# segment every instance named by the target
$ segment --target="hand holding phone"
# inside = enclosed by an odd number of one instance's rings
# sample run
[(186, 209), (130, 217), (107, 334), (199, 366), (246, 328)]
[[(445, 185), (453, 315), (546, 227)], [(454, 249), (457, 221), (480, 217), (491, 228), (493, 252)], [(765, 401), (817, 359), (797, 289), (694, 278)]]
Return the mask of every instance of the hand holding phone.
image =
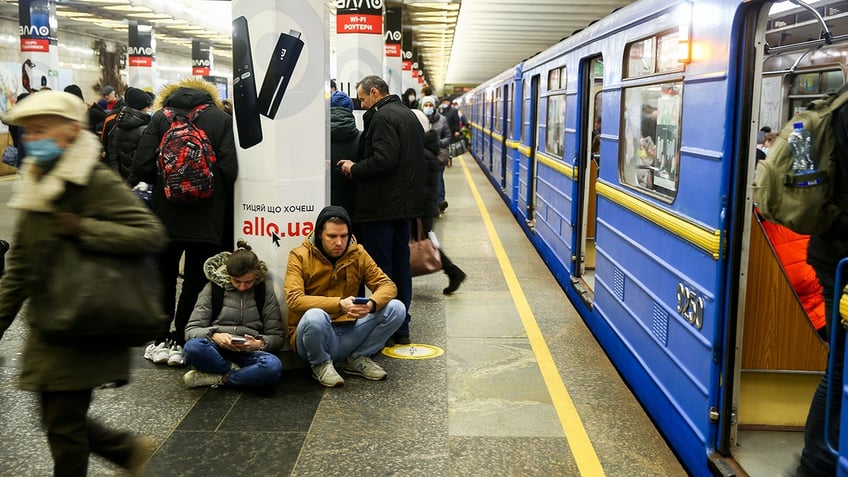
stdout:
[(242, 345), (246, 343), (247, 339), (243, 336), (231, 336), (230, 340), (231, 344), (236, 345)]
[(356, 297), (353, 299), (353, 303), (357, 305), (366, 305), (370, 302), (370, 298), (364, 297)]

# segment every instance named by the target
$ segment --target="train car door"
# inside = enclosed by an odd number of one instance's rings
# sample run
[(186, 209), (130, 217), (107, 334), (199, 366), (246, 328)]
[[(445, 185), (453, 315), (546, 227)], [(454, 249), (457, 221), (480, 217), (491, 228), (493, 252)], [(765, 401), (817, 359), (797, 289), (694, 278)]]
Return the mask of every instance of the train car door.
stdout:
[(537, 167), (536, 160), (536, 153), (538, 142), (538, 136), (540, 89), (540, 75), (536, 74), (531, 78), (531, 91), (529, 119), (530, 120), (529, 129), (530, 140), (529, 145), (530, 149), (528, 157), (527, 179), (526, 190), (527, 195), (526, 206), (527, 210), (526, 221), (531, 230), (535, 228), (536, 194)]
[(506, 190), (506, 173), (508, 149), (507, 144), (511, 134), (510, 128), (511, 104), (510, 84), (504, 84), (502, 91), (502, 95), (503, 103), (501, 111), (502, 121), (502, 125), (501, 129), (503, 136), (500, 151), (500, 162), (499, 185), (504, 193)]
[(577, 163), (579, 197), (577, 206), (579, 225), (576, 248), (575, 259), (578, 263), (573, 267), (575, 278), (581, 279), (584, 286), (590, 290), (594, 290), (595, 250), (596, 210), (597, 197), (595, 185), (597, 181), (600, 164), (600, 135), (603, 80), (603, 59), (600, 56), (584, 60), (581, 69), (583, 75), (581, 89), (589, 94), (580, 95), (584, 102), (581, 106), (580, 141)]

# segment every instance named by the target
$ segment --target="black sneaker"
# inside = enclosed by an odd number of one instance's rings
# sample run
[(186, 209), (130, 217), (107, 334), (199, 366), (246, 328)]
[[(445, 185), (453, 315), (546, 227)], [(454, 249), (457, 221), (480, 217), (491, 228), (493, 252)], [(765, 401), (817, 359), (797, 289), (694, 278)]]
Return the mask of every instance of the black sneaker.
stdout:
[(443, 289), (443, 294), (450, 295), (456, 291), (457, 291), (462, 282), (467, 278), (466, 274), (462, 270), (455, 266), (454, 266), (444, 271), (449, 277), (449, 286)]

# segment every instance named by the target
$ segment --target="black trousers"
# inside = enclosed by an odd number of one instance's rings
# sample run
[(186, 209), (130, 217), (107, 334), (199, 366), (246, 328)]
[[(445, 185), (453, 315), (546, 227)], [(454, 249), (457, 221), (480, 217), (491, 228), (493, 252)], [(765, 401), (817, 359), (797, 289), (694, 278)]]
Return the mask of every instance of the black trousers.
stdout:
[(48, 442), (54, 464), (54, 477), (87, 477), (89, 454), (93, 452), (122, 467), (127, 467), (135, 445), (135, 439), (132, 433), (110, 429), (87, 417), (92, 395), (92, 389), (70, 391), (54, 392), (41, 391), (40, 400), (43, 425), (46, 429)]
[[(163, 286), (163, 308), (166, 313), (173, 313), (175, 330), (171, 332), (169, 338), (181, 346), (185, 344), (185, 329), (200, 292), (207, 282), (203, 267), (205, 261), (210, 257), (222, 251), (222, 246), (212, 244), (172, 241), (161, 255), (159, 261), (161, 278)], [(183, 280), (178, 302), (176, 298), (176, 287), (179, 270), (180, 257), (185, 253)], [(162, 342), (165, 337), (156, 341)]]

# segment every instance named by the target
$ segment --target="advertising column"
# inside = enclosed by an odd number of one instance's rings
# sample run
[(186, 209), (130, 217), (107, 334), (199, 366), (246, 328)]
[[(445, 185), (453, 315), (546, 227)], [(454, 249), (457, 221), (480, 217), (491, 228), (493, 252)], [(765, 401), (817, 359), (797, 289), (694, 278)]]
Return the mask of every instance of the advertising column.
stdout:
[[(395, 93), (399, 95), (405, 91), (402, 79), (402, 61), (401, 56), (402, 44), (402, 4), (392, 5), (387, 4), (385, 18), (385, 42), (384, 46), (385, 52), (383, 77), (389, 85), (391, 93)], [(393, 91), (391, 85), (399, 85)]]
[(312, 230), (318, 213), (328, 201), (329, 119), (325, 86), (328, 80), (328, 48), (327, 39), (329, 7), (326, 0), (292, 0), (269, 2), (250, 0), (233, 0), (233, 78), (234, 132), (239, 169), (235, 190), (235, 238), (246, 240), (274, 273), (277, 293), (282, 297), (282, 279), (290, 250), (301, 243)]
[(413, 36), (411, 28), (406, 28), (402, 36), (402, 75), (403, 91), (409, 88), (415, 89), (416, 94), (419, 90), (418, 84), (412, 76), (412, 50)]
[(210, 76), (211, 74), (213, 60), (211, 48), (211, 42), (197, 39), (192, 39), (192, 75), (197, 76)]
[(128, 68), (128, 86), (136, 87), (140, 89), (149, 88), (155, 88), (156, 84), (155, 51), (155, 42), (152, 26), (131, 21), (129, 24), (129, 35), (128, 58), (127, 64)]
[[(336, 32), (338, 36), (336, 41), (337, 77), (338, 87), (356, 99), (355, 84), (364, 77), (370, 75), (380, 75), (384, 74), (383, 63), (384, 52), (383, 29), (383, 0), (336, 0)], [(400, 85), (389, 83), (389, 91), (395, 94)], [(389, 78), (385, 78), (388, 83)]]
[(21, 81), (18, 93), (31, 92), (47, 87), (51, 89), (58, 89), (58, 72), (59, 60), (58, 53), (56, 7), (54, 0), (19, 0), (19, 25), (21, 61)]

